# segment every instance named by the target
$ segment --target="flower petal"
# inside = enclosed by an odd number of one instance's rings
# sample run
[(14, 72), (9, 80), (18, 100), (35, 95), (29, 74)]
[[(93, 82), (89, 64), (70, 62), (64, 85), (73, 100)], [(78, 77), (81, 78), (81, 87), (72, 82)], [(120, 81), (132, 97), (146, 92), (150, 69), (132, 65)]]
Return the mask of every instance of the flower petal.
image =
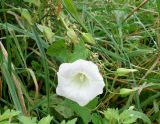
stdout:
[[(84, 60), (78, 60), (73, 63), (66, 63), (62, 64), (59, 68), (58, 75), (58, 85), (56, 91), (57, 94), (61, 96), (63, 96), (76, 102), (80, 105), (83, 106), (90, 102), (90, 101), (103, 92), (104, 82), (102, 77), (100, 73), (99, 72), (98, 67), (93, 62)], [(82, 83), (83, 79), (85, 79), (84, 82), (83, 81)], [(79, 76), (80, 74), (80, 78)]]

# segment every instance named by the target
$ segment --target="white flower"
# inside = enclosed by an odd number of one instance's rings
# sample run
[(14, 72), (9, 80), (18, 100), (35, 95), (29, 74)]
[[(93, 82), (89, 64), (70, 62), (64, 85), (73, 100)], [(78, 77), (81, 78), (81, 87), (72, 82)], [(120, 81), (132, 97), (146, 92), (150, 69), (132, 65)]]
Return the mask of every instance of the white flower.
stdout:
[(102, 77), (100, 73), (99, 72), (97, 65), (90, 61), (82, 60), (81, 59), (71, 63), (65, 63), (60, 65), (59, 70), (57, 73), (58, 75), (58, 85), (56, 89), (56, 93), (61, 96), (63, 96), (78, 103), (79, 105), (83, 106), (87, 104), (97, 96), (103, 92), (103, 88), (105, 85)]

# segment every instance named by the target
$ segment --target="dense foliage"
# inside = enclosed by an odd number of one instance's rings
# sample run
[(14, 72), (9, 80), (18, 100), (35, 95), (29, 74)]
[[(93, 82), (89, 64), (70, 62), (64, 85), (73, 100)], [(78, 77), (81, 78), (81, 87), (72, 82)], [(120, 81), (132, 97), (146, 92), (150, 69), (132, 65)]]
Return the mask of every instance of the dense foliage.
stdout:
[[(0, 77), (0, 124), (16, 123), (29, 124), (76, 124), (86, 124), (90, 123), (97, 124), (126, 124), (139, 123), (158, 124), (160, 121), (160, 113), (159, 109), (160, 103), (160, 0), (70, 0), (1, 0), (0, 3)], [(87, 105), (83, 107), (72, 101), (63, 97), (56, 95), (57, 79), (57, 73), (59, 66), (63, 63), (73, 62), (79, 59), (90, 60), (98, 66), (105, 82), (104, 92), (93, 100)]]

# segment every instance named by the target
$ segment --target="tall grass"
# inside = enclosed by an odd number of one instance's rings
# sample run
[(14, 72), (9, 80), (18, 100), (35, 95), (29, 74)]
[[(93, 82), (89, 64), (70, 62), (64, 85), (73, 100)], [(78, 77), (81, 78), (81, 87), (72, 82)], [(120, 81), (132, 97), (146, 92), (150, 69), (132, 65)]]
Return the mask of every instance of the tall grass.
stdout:
[[(119, 113), (121, 113), (133, 105), (136, 111), (143, 113), (150, 119), (152, 123), (159, 123), (160, 119), (160, 113), (159, 109), (160, 103), (160, 72), (159, 68), (160, 46), (160, 21), (159, 23), (160, 5), (159, 0), (146, 1), (138, 0), (118, 0), (120, 1), (114, 0), (60, 0), (48, 0), (40, 1), (30, 0), (30, 2), (26, 0), (18, 1), (1, 0), (0, 5), (0, 41), (6, 51), (6, 53), (1, 49), (0, 54), (1, 76), (0, 80), (2, 89), (2, 95), (0, 99), (0, 110), (5, 112), (5, 107), (11, 109), (16, 109), (26, 115), (41, 118), (49, 114), (54, 117), (53, 122), (59, 124), (63, 120), (70, 120), (74, 118), (78, 118), (77, 123), (86, 123), (90, 121), (95, 124), (105, 124), (104, 116), (102, 113), (107, 110), (107, 108), (119, 109)], [(82, 108), (76, 105), (74, 106), (64, 98), (58, 97), (55, 92), (55, 89), (57, 85), (57, 77), (56, 73), (60, 64), (64, 63), (66, 59), (58, 59), (65, 57), (69, 53), (61, 54), (62, 49), (56, 49), (55, 51), (57, 55), (48, 54), (47, 50), (57, 42), (61, 40), (65, 42), (67, 48), (70, 52), (74, 52), (74, 40), (84, 40), (88, 55), (87, 59), (92, 61), (98, 65), (101, 73), (105, 81), (106, 85), (104, 93), (91, 102), (91, 104), (86, 107)], [(118, 68), (136, 69), (139, 71), (123, 76), (117, 76), (116, 71)], [(134, 92), (132, 92), (123, 97), (119, 94), (122, 88), (132, 89), (137, 88), (139, 89)], [(87, 33), (95, 40), (95, 44), (83, 39), (83, 33)], [(78, 53), (76, 58), (78, 58), (83, 50)], [(137, 123), (144, 123), (140, 120), (137, 120)], [(74, 31), (70, 34), (70, 30)]]

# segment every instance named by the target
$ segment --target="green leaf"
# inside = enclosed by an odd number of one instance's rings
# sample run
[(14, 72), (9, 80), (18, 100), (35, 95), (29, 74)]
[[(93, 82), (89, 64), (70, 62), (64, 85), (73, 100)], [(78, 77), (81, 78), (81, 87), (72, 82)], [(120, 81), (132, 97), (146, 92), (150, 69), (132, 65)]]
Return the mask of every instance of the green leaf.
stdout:
[[(22, 110), (18, 96), (16, 90), (13, 80), (8, 68), (7, 62), (3, 62), (1, 65), (2, 71), (4, 75), (6, 82), (9, 88), (9, 91), (12, 97), (15, 107), (17, 110), (22, 112)], [(0, 57), (0, 60), (2, 60), (4, 59)]]
[(74, 50), (72, 54), (70, 54), (70, 61), (72, 62), (78, 59), (86, 59), (88, 56), (88, 52), (86, 48), (85, 49), (85, 45), (83, 41), (81, 40), (78, 44), (74, 44)]
[[(24, 35), (28, 36), (34, 40), (38, 39), (36, 38), (34, 33), (29, 31), (29, 30), (19, 28), (9, 23), (0, 23), (0, 28), (7, 30), (13, 30), (17, 32), (22, 33)], [(40, 36), (39, 38), (40, 42), (43, 46), (44, 48), (48, 48), (48, 46), (49, 46), (47, 42), (45, 42)]]
[(38, 124), (36, 123), (37, 119), (36, 117), (30, 118), (32, 117), (20, 116), (19, 115), (18, 120), (23, 124)]
[(42, 69), (42, 65), (38, 63), (38, 62), (33, 60), (31, 63), (33, 70), (34, 70), (38, 71)]
[(52, 44), (47, 50), (47, 54), (51, 56), (51, 57), (55, 57), (56, 58), (62, 62), (66, 62), (68, 58), (68, 54), (69, 50), (68, 52), (67, 47), (64, 41), (62, 40), (58, 41), (57, 41)]
[(137, 117), (132, 115), (131, 113), (130, 115), (128, 110), (126, 110), (124, 111), (120, 114), (120, 122), (124, 124), (131, 124), (135, 122), (136, 122), (137, 118)]
[(154, 53), (154, 49), (149, 49), (145, 48), (147, 49), (140, 49), (132, 51), (128, 52), (130, 51), (125, 51), (127, 52), (129, 57), (134, 57), (141, 56)]
[(153, 104), (154, 112), (157, 113), (160, 111), (158, 102), (155, 100), (154, 99)]
[(108, 108), (107, 110), (103, 112), (106, 119), (110, 122), (117, 122), (119, 119), (119, 113), (118, 109), (116, 109)]
[(54, 33), (53, 33), (51, 28), (47, 27), (48, 26), (40, 25), (38, 24), (37, 26), (41, 32), (43, 32), (45, 36), (49, 42), (50, 43), (52, 43), (54, 38)]
[(68, 121), (66, 124), (76, 124), (77, 118), (75, 118), (73, 119)]
[(1, 115), (0, 116), (0, 121), (5, 120), (11, 118), (20, 114), (20, 112), (12, 110), (7, 110)]
[(107, 55), (111, 57), (112, 57), (113, 60), (120, 61), (125, 61), (125, 59), (118, 54), (104, 48), (100, 46), (98, 47), (100, 47), (99, 51), (106, 54)]
[(99, 100), (99, 97), (97, 97), (95, 98), (86, 105), (86, 107), (92, 109), (96, 108), (97, 105)]
[(75, 119), (70, 120), (67, 122), (66, 123), (64, 119), (60, 124), (76, 124), (77, 118), (73, 118)]
[(29, 24), (32, 25), (33, 25), (32, 18), (28, 10), (26, 9), (21, 9), (21, 16), (25, 19), (26, 19)]
[[(1, 122), (0, 123), (1, 124), (9, 124), (9, 121), (3, 121)], [(12, 124), (12, 123), (11, 122), (11, 124)]]
[(160, 96), (160, 92), (157, 92), (157, 93), (149, 97), (141, 103), (141, 107), (144, 108), (148, 105), (153, 101), (156, 99), (158, 99)]
[(54, 118), (49, 115), (47, 117), (43, 117), (38, 123), (39, 124), (50, 124), (52, 119)]
[(80, 117), (81, 117), (84, 123), (84, 124), (88, 124), (89, 121), (90, 123), (91, 117), (91, 110), (87, 109), (89, 108), (79, 106), (77, 103), (73, 102), (70, 100), (66, 99), (65, 104), (70, 108)]
[(145, 88), (149, 87), (154, 88), (160, 88), (160, 83), (149, 83), (147, 84), (146, 84)]
[(160, 15), (160, 0), (156, 0), (157, 6), (157, 10), (159, 13)]
[(92, 123), (95, 124), (102, 124), (102, 122), (101, 118), (97, 113), (93, 113), (92, 116)]
[(79, 22), (83, 28), (87, 31), (87, 29), (82, 20), (81, 17), (80, 17), (78, 12), (76, 8), (75, 9), (75, 5), (74, 5), (72, 0), (62, 0), (63, 4), (71, 15), (75, 18), (75, 21), (76, 19), (78, 23)]
[(55, 57), (56, 58), (62, 62), (72, 62), (78, 59), (86, 59), (88, 56), (88, 51), (86, 50), (84, 42), (82, 40), (78, 43), (74, 44), (74, 46), (73, 53), (70, 52), (67, 47), (64, 41), (62, 40), (58, 41), (57, 41), (52, 44), (47, 50), (47, 54), (51, 56), (51, 57)]
[(39, 7), (41, 3), (40, 0), (22, 0), (25, 2), (31, 3)]
[(35, 41), (37, 45), (38, 49), (40, 52), (41, 56), (40, 56), (44, 70), (44, 75), (45, 79), (44, 77), (45, 82), (44, 80), (45, 84), (47, 97), (47, 102), (48, 106), (47, 107), (47, 111), (49, 111), (49, 99), (50, 93), (49, 92), (50, 84), (49, 80), (50, 76), (48, 64), (49, 63), (45, 60), (47, 60), (47, 57), (45, 51), (43, 47), (43, 45), (41, 41), (41, 39), (37, 31), (36, 32), (36, 28), (35, 25), (32, 29), (34, 37), (35, 37)]
[(53, 108), (61, 115), (65, 118), (70, 118), (68, 117), (74, 116), (74, 112), (69, 108), (65, 106), (63, 104), (59, 104)]
[(66, 124), (65, 120), (64, 120), (59, 124)]
[(145, 122), (149, 124), (151, 124), (151, 122), (149, 118), (143, 113), (138, 111), (131, 110), (127, 109), (129, 110), (126, 110), (120, 114), (121, 123), (122, 122), (127, 122), (123, 124), (130, 124), (134, 122), (135, 122), (135, 120), (139, 118), (140, 119), (141, 119)]

